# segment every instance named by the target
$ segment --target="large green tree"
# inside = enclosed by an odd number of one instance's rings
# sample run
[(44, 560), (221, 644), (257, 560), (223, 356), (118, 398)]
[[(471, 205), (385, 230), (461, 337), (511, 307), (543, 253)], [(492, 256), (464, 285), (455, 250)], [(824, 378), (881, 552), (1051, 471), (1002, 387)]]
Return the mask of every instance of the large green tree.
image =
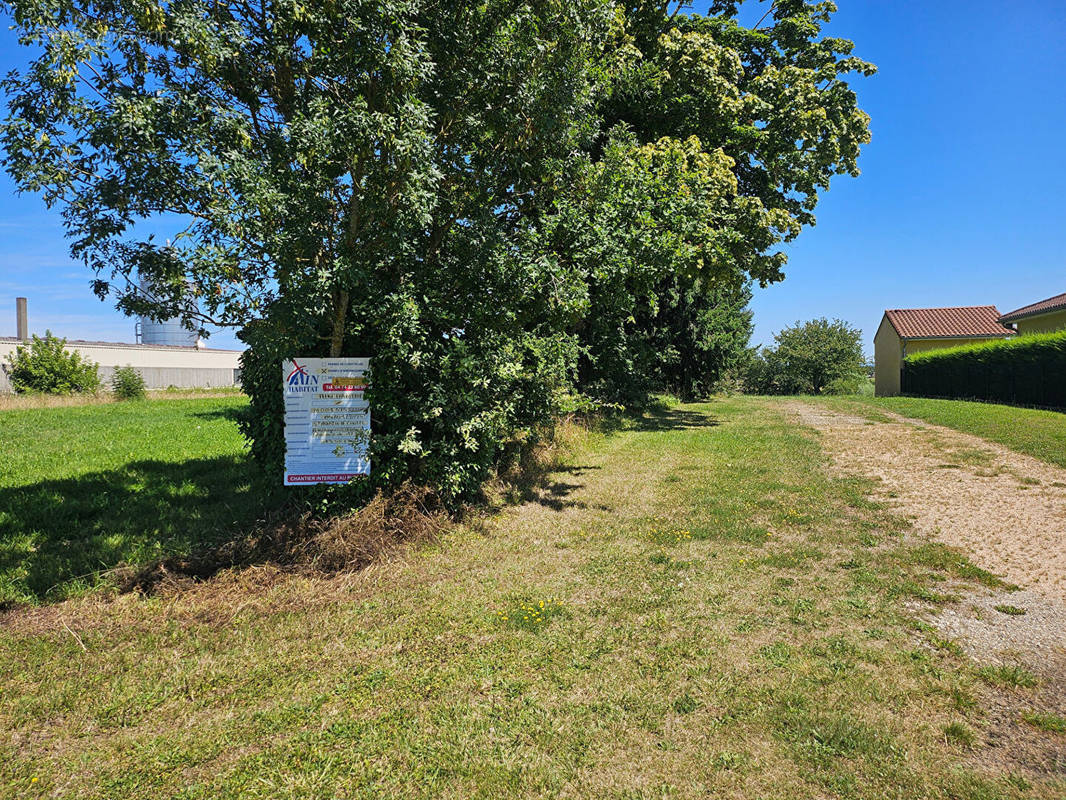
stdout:
[(475, 491), (509, 442), (526, 439), (573, 385), (597, 397), (630, 401), (657, 387), (704, 392), (748, 322), (743, 309), (748, 283), (779, 281), (784, 258), (778, 247), (809, 223), (817, 194), (837, 172), (851, 172), (868, 127), (843, 76), (871, 67), (849, 57), (850, 43), (820, 35), (832, 4), (776, 0), (764, 26), (742, 27), (735, 3), (712, 2), (709, 16), (687, 15), (663, 3), (543, 0), (340, 0), (311, 4), (286, 0), (7, 0), (21, 39), (36, 55), (3, 82), (10, 114), (0, 130), (6, 167), (19, 186), (62, 208), (74, 252), (97, 272), (94, 290), (129, 313), (185, 317), (193, 326), (234, 325), (250, 347), (242, 364), (252, 409), (245, 426), (260, 461), (276, 469), (282, 459), (280, 359), (298, 355), (371, 355), (373, 486), (414, 478), (457, 500)]
[(635, 149), (653, 146), (661, 153), (684, 148), (689, 163), (714, 163), (715, 169), (694, 186), (690, 170), (676, 173), (665, 180), (666, 202), (661, 193), (644, 204), (646, 215), (631, 215), (624, 224), (645, 250), (655, 250), (658, 280), (641, 281), (641, 270), (624, 269), (626, 292), (618, 292), (618, 273), (607, 270), (590, 273), (592, 304), (589, 316), (596, 323), (583, 328), (581, 339), (586, 357), (582, 387), (613, 399), (626, 398), (636, 375), (647, 376), (655, 385), (679, 387), (685, 393), (708, 390), (724, 363), (740, 356), (747, 340), (732, 336), (729, 352), (710, 359), (695, 348), (679, 348), (669, 376), (660, 373), (663, 330), (691, 330), (704, 340), (715, 335), (704, 309), (718, 306), (712, 325), (743, 326), (744, 305), (721, 304), (751, 279), (763, 286), (782, 279), (786, 256), (778, 246), (795, 238), (804, 226), (812, 225), (818, 197), (835, 174), (856, 174), (860, 146), (869, 140), (868, 117), (859, 108), (848, 76), (873, 72), (873, 66), (852, 56), (852, 42), (821, 34), (835, 9), (834, 3), (779, 0), (759, 7), (766, 9), (752, 26), (740, 24), (741, 3), (712, 1), (707, 15), (679, 14), (671, 3), (626, 2), (611, 46), (607, 84), (599, 99), (601, 134), (592, 147), (593, 158), (611, 161), (622, 129)]
[(568, 159), (594, 135), (595, 68), (610, 20), (608, 6), (598, 0), (487, 0), (449, 2), (337, 0), (329, 3), (102, 0), (15, 0), (10, 5), (22, 41), (39, 52), (27, 68), (4, 81), (11, 114), (3, 127), (6, 167), (23, 189), (38, 191), (63, 210), (74, 251), (100, 274), (94, 288), (127, 312), (187, 316), (195, 323), (239, 326), (251, 348), (245, 360), (245, 384), (253, 400), (248, 426), (257, 456), (276, 467), (282, 455), (278, 369), (284, 356), (372, 355), (375, 483), (416, 477), (457, 498), (478, 486), (504, 437), (544, 419), (573, 359), (572, 346), (555, 334), (576, 312), (572, 281), (555, 260), (522, 250), (531, 222), (565, 181)]

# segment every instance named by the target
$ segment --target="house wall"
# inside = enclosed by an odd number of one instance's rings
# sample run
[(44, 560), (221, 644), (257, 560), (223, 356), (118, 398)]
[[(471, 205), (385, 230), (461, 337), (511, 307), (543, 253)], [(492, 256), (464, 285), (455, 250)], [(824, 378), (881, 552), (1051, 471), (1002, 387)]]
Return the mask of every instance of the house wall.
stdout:
[(905, 355), (908, 355), (924, 351), (982, 343), (998, 337), (979, 337), (977, 338), (925, 339), (908, 339), (905, 343)]
[(898, 335), (887, 318), (884, 316), (874, 338), (875, 372), (875, 396), (893, 396), (900, 394), (900, 371), (902, 363), (902, 343)]
[(874, 339), (875, 349), (875, 396), (892, 396), (899, 395), (901, 390), (901, 369), (905, 356), (919, 352), (980, 343), (997, 337), (914, 339), (901, 340), (886, 316), (882, 320)]
[(1027, 334), (1053, 332), (1066, 329), (1066, 309), (1059, 311), (1043, 314), (1020, 320), (1015, 323), (1019, 334), (1023, 335)]
[[(234, 386), (237, 382), (240, 351), (140, 345), (119, 343), (69, 342), (64, 349), (79, 352), (83, 357), (99, 364), (98, 374), (105, 384), (109, 381), (115, 368), (128, 365), (137, 368), (149, 389), (161, 389), (173, 386), (180, 388), (210, 388)], [(23, 343), (13, 339), (2, 339), (0, 343), (0, 364), (8, 364), (7, 356)], [(0, 392), (12, 391), (6, 371), (0, 370)]]

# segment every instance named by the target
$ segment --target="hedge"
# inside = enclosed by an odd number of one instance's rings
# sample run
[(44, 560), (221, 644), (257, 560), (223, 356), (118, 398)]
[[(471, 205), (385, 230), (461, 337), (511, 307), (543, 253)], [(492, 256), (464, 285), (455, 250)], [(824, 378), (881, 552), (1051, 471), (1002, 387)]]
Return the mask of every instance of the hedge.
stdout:
[(902, 393), (909, 395), (958, 399), (973, 399), (1020, 405), (1066, 408), (1066, 331), (1031, 335), (947, 349), (917, 353), (905, 358), (902, 379)]

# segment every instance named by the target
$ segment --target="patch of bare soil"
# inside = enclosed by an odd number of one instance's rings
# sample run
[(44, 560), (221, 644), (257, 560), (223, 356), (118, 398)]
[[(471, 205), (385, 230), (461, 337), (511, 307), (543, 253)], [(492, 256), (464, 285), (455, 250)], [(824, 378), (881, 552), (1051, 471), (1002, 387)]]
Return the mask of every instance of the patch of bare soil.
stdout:
[(928, 618), (943, 635), (958, 642), (980, 667), (1017, 669), (1035, 678), (1036, 686), (989, 688), (982, 697), (987, 723), (984, 746), (974, 758), (983, 766), (1054, 775), (1066, 775), (1066, 737), (1034, 727), (1025, 721), (1026, 714), (1049, 713), (1066, 716), (1066, 471), (970, 435), (886, 412), (890, 422), (878, 422), (796, 401), (787, 407), (797, 420), (819, 432), (825, 451), (841, 474), (859, 474), (877, 481), (874, 497), (889, 504), (912, 521), (914, 535), (959, 547), (978, 565), (1024, 588), (1014, 591), (980, 589)]
[(1002, 667), (1033, 676), (1035, 686), (988, 688), (981, 699), (986, 715), (985, 745), (980, 754), (981, 766), (1006, 770), (1019, 767), (1036, 774), (1066, 775), (1066, 738), (1063, 734), (1042, 730), (1026, 721), (1026, 715), (1051, 713), (1066, 718), (1066, 607), (1032, 590), (1016, 591), (983, 591), (972, 595), (963, 602), (941, 610), (928, 620), (947, 637), (960, 643), (977, 664), (988, 667)]

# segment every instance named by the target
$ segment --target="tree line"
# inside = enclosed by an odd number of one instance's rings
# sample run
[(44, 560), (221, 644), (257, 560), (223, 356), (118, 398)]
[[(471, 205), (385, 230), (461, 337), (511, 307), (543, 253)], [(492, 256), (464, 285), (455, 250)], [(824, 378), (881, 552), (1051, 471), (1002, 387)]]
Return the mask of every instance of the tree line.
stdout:
[(10, 113), (0, 129), (6, 167), (20, 189), (37, 192), (63, 213), (73, 253), (97, 272), (93, 290), (129, 314), (184, 318), (193, 327), (234, 326), (247, 346), (241, 377), (252, 404), (244, 426), (258, 462), (276, 471), (284, 458), (280, 361), (294, 356), (370, 356), (373, 477), (366, 490), (414, 479), (456, 502), (474, 493), (512, 442), (527, 439), (574, 400), (636, 406), (655, 390), (693, 397), (706, 393), (743, 353), (751, 332), (750, 287), (781, 281), (786, 259), (781, 247), (814, 222), (815, 204), (835, 174), (857, 174), (857, 157), (870, 132), (849, 80), (875, 68), (852, 54), (852, 42), (824, 34), (834, 3), (774, 0), (759, 20), (742, 3), (712, 0), (706, 14), (684, 13), (675, 3), (595, 0), (426, 0), (237, 1), (191, 0), (9, 0), (18, 35), (35, 55), (3, 81)]

